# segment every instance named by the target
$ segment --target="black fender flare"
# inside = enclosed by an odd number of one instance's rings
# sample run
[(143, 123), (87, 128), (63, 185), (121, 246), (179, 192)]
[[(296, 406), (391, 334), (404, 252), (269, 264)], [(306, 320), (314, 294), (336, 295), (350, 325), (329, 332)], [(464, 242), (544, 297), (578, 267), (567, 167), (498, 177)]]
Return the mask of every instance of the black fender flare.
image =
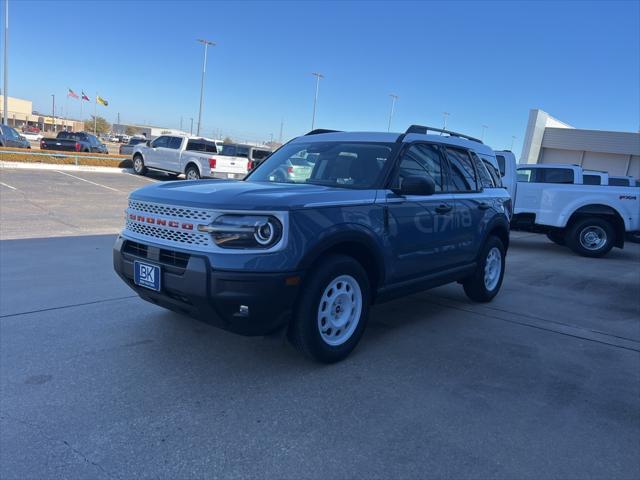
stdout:
[(481, 245), (484, 245), (491, 234), (497, 230), (500, 232), (498, 238), (503, 242), (505, 249), (505, 254), (508, 249), (509, 245), (510, 224), (507, 218), (501, 215), (497, 215), (489, 221), (484, 231), (482, 240)]
[(366, 269), (375, 268), (378, 281), (378, 285), (372, 286), (375, 290), (384, 281), (386, 269), (383, 252), (382, 254), (383, 247), (376, 238), (376, 234), (366, 227), (358, 224), (347, 224), (344, 223), (333, 226), (322, 233), (310, 247), (299, 262), (298, 267), (301, 270), (307, 270), (324, 254), (339, 247), (341, 245), (346, 245), (353, 244), (360, 245), (366, 250), (365, 254), (373, 260), (374, 265), (362, 265)]

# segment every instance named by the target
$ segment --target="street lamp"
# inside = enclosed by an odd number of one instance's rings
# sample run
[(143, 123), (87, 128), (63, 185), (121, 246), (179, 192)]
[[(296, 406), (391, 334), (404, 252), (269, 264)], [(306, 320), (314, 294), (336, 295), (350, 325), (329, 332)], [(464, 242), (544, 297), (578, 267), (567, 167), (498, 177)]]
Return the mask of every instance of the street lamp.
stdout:
[(204, 87), (206, 69), (207, 57), (208, 46), (215, 46), (215, 43), (211, 41), (202, 39), (198, 39), (197, 41), (204, 45), (204, 57), (201, 82), (200, 102), (198, 118), (197, 129), (197, 135), (200, 136), (201, 118), (203, 101)]
[(316, 109), (318, 97), (319, 89), (319, 85), (320, 79), (325, 77), (320, 73), (316, 72), (313, 72), (312, 75), (316, 77), (316, 85), (314, 101), (313, 106), (313, 112), (311, 130), (314, 130), (315, 123)]
[(396, 100), (400, 97), (394, 94), (390, 94), (391, 99), (392, 99), (388, 125), (388, 132), (389, 132), (391, 127), (392, 119), (394, 112)]
[(482, 129), (481, 140), (484, 141), (484, 138), (485, 132), (488, 127), (487, 125), (482, 125)]
[(55, 94), (52, 94), (52, 115), (53, 129), (54, 134), (56, 130), (55, 115)]
[(443, 121), (444, 127), (443, 125), (443, 130), (446, 130), (447, 128), (447, 122), (448, 116), (451, 114), (448, 112), (443, 112)]
[(516, 136), (512, 136), (512, 140), (511, 144), (510, 151), (513, 151), (515, 141), (517, 137)]
[[(7, 89), (8, 85), (8, 42), (9, 20), (9, 1), (5, 0), (5, 13), (4, 36), (4, 65), (3, 94), (3, 120), (6, 125), (8, 125), (8, 93)], [(14, 125), (15, 127), (15, 120)]]

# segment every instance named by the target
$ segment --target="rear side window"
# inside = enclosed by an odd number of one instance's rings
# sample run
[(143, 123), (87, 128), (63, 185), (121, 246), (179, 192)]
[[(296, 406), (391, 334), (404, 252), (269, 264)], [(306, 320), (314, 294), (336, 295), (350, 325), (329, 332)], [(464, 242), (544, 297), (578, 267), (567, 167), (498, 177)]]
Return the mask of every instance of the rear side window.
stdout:
[(429, 178), (435, 182), (435, 191), (440, 193), (443, 189), (443, 181), (441, 157), (439, 152), (433, 145), (417, 144), (410, 147), (403, 156), (399, 166), (397, 185), (400, 187), (404, 178), (411, 176), (419, 176)]
[(208, 153), (217, 153), (217, 151), (215, 143), (207, 141), (203, 139), (192, 139), (187, 142), (186, 151), (194, 151)]
[(454, 192), (477, 191), (478, 185), (474, 168), (471, 158), (467, 151), (448, 148), (446, 150), (450, 166), (450, 186), (449, 190)]
[(520, 168), (517, 171), (517, 182), (540, 183), (570, 184), (574, 182), (573, 169), (553, 168), (536, 168), (532, 169)]
[(168, 143), (167, 148), (172, 149), (179, 149), (182, 143), (182, 138), (178, 137), (168, 137)]
[(612, 186), (630, 186), (630, 184), (629, 180), (620, 178), (611, 178), (610, 176), (609, 181), (609, 185)]
[(541, 183), (548, 183), (569, 184), (574, 183), (574, 174), (572, 169), (552, 168), (544, 168), (538, 170), (536, 178), (536, 182)]
[(474, 162), (478, 176), (479, 184), (484, 188), (494, 188), (495, 186), (494, 182), (489, 172), (486, 167), (484, 162), (480, 160), (480, 159), (476, 154), (472, 152), (471, 156)]
[(601, 179), (599, 176), (595, 175), (587, 174), (583, 174), (583, 184), (590, 185), (600, 185), (601, 183)]
[(500, 174), (502, 176), (504, 176), (506, 171), (505, 167), (506, 163), (505, 157), (501, 155), (496, 155), (496, 159), (498, 163)]

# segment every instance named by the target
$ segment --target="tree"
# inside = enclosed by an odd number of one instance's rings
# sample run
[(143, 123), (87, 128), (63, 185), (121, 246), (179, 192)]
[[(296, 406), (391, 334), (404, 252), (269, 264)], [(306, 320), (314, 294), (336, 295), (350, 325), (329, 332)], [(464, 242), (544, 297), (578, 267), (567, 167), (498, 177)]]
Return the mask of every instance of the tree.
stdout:
[(139, 133), (139, 129), (136, 127), (129, 125), (128, 125), (125, 130), (125, 134), (131, 136), (133, 136)]
[[(108, 133), (111, 129), (111, 125), (103, 117), (97, 116), (95, 119), (95, 133), (99, 135)], [(84, 130), (87, 132), (94, 132), (94, 118), (92, 115), (90, 120), (85, 120), (84, 125)]]
[(227, 136), (227, 137), (224, 138), (223, 143), (226, 144), (232, 144), (234, 143), (233, 139)]

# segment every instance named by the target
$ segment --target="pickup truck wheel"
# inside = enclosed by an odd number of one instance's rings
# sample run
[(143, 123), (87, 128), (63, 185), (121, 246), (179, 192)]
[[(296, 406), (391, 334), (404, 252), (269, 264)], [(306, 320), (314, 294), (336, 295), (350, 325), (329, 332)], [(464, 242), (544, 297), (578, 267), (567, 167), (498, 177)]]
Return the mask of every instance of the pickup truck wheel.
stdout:
[(614, 244), (615, 238), (615, 231), (612, 225), (608, 221), (601, 218), (594, 217), (592, 218), (587, 218), (576, 221), (568, 230), (566, 240), (568, 246), (577, 254), (588, 257), (601, 257), (610, 251)]
[(144, 164), (143, 158), (140, 155), (136, 155), (133, 159), (133, 169), (135, 173), (139, 175), (143, 175), (145, 174), (147, 170)]
[(188, 180), (196, 180), (200, 179), (200, 175), (199, 171), (196, 166), (191, 165), (186, 169), (185, 174), (185, 178)]
[(366, 327), (370, 301), (370, 288), (367, 275), (360, 263), (346, 255), (331, 255), (326, 257), (311, 271), (306, 279), (289, 331), (289, 338), (293, 346), (311, 359), (324, 363), (333, 363), (345, 359), (358, 343)]
[(500, 289), (502, 283), (505, 270), (505, 249), (500, 239), (494, 236), (490, 236), (487, 240), (480, 254), (478, 266), (474, 274), (463, 282), (464, 291), (471, 300), (478, 302), (489, 302), (496, 296)]
[(565, 235), (563, 231), (559, 231), (553, 230), (555, 231), (551, 231), (546, 234), (547, 238), (557, 245), (563, 246), (566, 244), (565, 239)]

